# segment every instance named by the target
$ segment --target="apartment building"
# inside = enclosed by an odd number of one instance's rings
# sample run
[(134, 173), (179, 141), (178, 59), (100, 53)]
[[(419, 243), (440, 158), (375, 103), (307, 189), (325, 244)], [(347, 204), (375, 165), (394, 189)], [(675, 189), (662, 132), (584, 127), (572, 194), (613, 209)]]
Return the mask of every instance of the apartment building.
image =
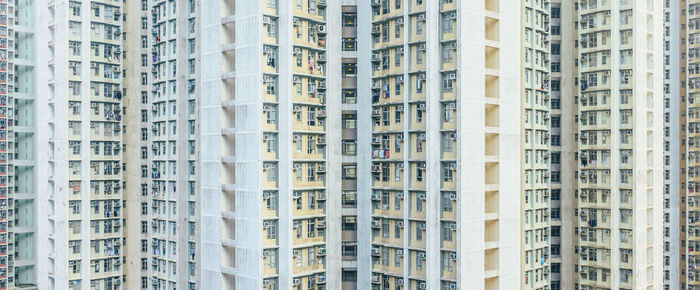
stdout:
[(459, 1), (370, 1), (371, 9), (360, 10), (372, 14), (371, 25), (372, 38), (371, 51), (371, 139), (372, 148), (371, 169), (371, 249), (372, 289), (382, 289), (400, 286), (411, 289), (436, 289), (470, 287), (490, 289), (519, 287), (521, 273), (507, 259), (520, 254), (520, 205), (518, 199), (506, 198), (520, 193), (520, 155), (520, 119), (507, 117), (520, 114), (520, 18), (520, 10), (506, 9), (501, 0), (467, 4)]
[(522, 169), (521, 201), (522, 249), (521, 268), (523, 272), (521, 277), (523, 289), (548, 289), (551, 281), (550, 247), (552, 240), (552, 232), (559, 233), (558, 227), (551, 225), (551, 193), (550, 184), (560, 181), (559, 171), (550, 171), (549, 167), (551, 155), (550, 148), (551, 128), (560, 126), (560, 116), (550, 116), (551, 81), (550, 72), (550, 5), (548, 1), (521, 1), (521, 29), (525, 29), (521, 37), (522, 55), (522, 72), (520, 80), (522, 85), (521, 116), (521, 144), (522, 152), (520, 162)]
[(150, 234), (152, 230), (150, 226), (152, 207), (150, 206), (153, 195), (149, 183), (150, 178), (149, 165), (149, 158), (153, 156), (150, 147), (151, 133), (149, 125), (151, 110), (149, 99), (153, 97), (148, 85), (154, 81), (150, 69), (152, 61), (149, 49), (152, 45), (150, 30), (152, 25), (148, 18), (152, 9), (149, 1), (126, 1), (123, 8), (124, 16), (124, 24), (123, 28), (125, 36), (123, 40), (124, 49), (123, 56), (124, 76), (123, 80), (124, 132), (123, 142), (124, 152), (131, 153), (123, 156), (124, 165), (126, 169), (123, 176), (124, 190), (124, 209), (125, 225), (124, 238), (126, 246), (124, 250), (125, 254), (124, 269), (125, 280), (123, 285), (128, 289), (149, 289), (154, 266), (152, 262)]
[(681, 256), (681, 223), (681, 216), (687, 216), (680, 209), (681, 204), (685, 203), (687, 196), (682, 191), (681, 180), (685, 180), (680, 174), (687, 169), (682, 168), (681, 156), (686, 156), (685, 152), (680, 150), (684, 143), (685, 134), (680, 129), (686, 116), (685, 105), (680, 105), (685, 103), (685, 86), (681, 85), (686, 73), (686, 66), (685, 61), (681, 61), (681, 47), (685, 46), (685, 36), (686, 25), (683, 25), (686, 15), (680, 11), (685, 11), (685, 1), (664, 1), (664, 139), (664, 255), (663, 259), (664, 267), (664, 289), (682, 289), (680, 278), (681, 274)]
[(151, 1), (150, 15), (140, 18), (150, 24), (149, 46), (150, 52), (140, 60), (149, 63), (150, 73), (146, 73), (150, 90), (147, 101), (151, 108), (140, 112), (141, 121), (146, 121), (149, 125), (148, 142), (150, 146), (140, 149), (151, 164), (140, 167), (142, 172), (149, 171), (150, 216), (151, 220), (149, 234), (151, 273), (151, 289), (169, 289), (176, 288), (195, 289), (196, 232), (198, 228), (196, 216), (196, 177), (198, 166), (196, 160), (197, 147), (196, 142), (197, 126), (195, 92), (196, 26), (196, 1)]
[[(340, 170), (341, 188), (340, 196), (341, 220), (340, 255), (328, 256), (332, 258), (339, 257), (342, 261), (340, 265), (340, 280), (342, 289), (357, 289), (358, 275), (358, 261), (363, 256), (358, 251), (358, 184), (359, 172), (362, 167), (358, 167), (358, 155), (359, 151), (358, 140), (358, 107), (361, 109), (358, 99), (358, 8), (356, 2), (344, 2), (341, 11), (342, 15), (337, 15), (334, 11), (331, 17), (341, 17), (341, 75), (342, 79), (341, 86), (341, 132), (340, 141), (342, 160), (339, 168), (331, 169), (331, 172)], [(331, 204), (329, 210), (337, 210)], [(336, 269), (329, 269), (329, 271), (339, 271)]]
[(663, 140), (663, 90), (663, 54), (654, 52), (663, 52), (663, 3), (643, 1), (589, 1), (580, 1), (572, 7), (578, 16), (577, 28), (578, 78), (578, 91), (574, 97), (574, 111), (569, 115), (579, 118), (575, 133), (578, 140), (578, 151), (569, 162), (577, 163), (578, 171), (574, 174), (579, 181), (575, 195), (579, 201), (574, 215), (578, 215), (573, 237), (578, 241), (574, 249), (578, 257), (573, 270), (578, 273), (575, 282), (581, 288), (610, 287), (622, 289), (661, 288), (663, 284)]
[[(25, 204), (24, 195), (16, 194), (15, 187), (15, 169), (11, 160), (19, 159), (14, 155), (15, 141), (15, 135), (13, 131), (15, 106), (14, 98), (18, 95), (25, 96), (21, 93), (15, 94), (15, 70), (14, 63), (16, 38), (15, 31), (15, 2), (0, 2), (0, 289), (9, 289), (30, 284), (33, 278), (29, 271), (34, 265), (19, 268), (21, 276), (15, 278), (16, 269), (13, 265), (18, 258), (15, 254), (15, 216), (13, 209), (15, 203), (19, 203), (23, 208)], [(21, 255), (19, 261), (27, 261), (27, 255)], [(23, 100), (18, 100), (18, 104), (22, 104)], [(19, 136), (26, 137), (21, 132)], [(25, 34), (18, 37), (26, 37)]]
[[(683, 30), (685, 2), (525, 0), (514, 10), (511, 1), (341, 0), (187, 0), (78, 0), (60, 1), (0, 0), (0, 288), (77, 289), (560, 289), (657, 289), (694, 283), (695, 167), (688, 167), (688, 211), (684, 211), (684, 162), (694, 162), (692, 149), (700, 140), (688, 139), (688, 160), (684, 160), (684, 124), (693, 135), (693, 98), (688, 97), (688, 124), (685, 119), (684, 84), (672, 81), (684, 77), (683, 60)], [(691, 0), (688, 7), (688, 61), (694, 60), (693, 18), (700, 9)], [(680, 233), (681, 244), (675, 242), (674, 229)], [(687, 88), (696, 88), (690, 77)]]
[[(341, 7), (339, 1), (263, 1), (256, 3), (245, 1), (201, 1), (202, 13), (199, 28), (201, 32), (201, 104), (201, 147), (213, 149), (201, 152), (202, 167), (201, 192), (207, 204), (222, 204), (214, 208), (202, 206), (201, 213), (204, 227), (222, 226), (213, 230), (202, 229), (202, 257), (220, 257), (203, 262), (201, 284), (203, 288), (324, 289), (327, 283), (340, 284), (341, 195), (343, 191), (340, 175), (328, 176), (331, 163), (336, 173), (348, 160), (341, 157), (341, 131), (328, 128), (341, 128), (341, 94), (343, 89), (341, 73)], [(208, 266), (221, 260), (221, 273), (217, 273), (219, 266)], [(206, 247), (207, 243), (220, 244), (219, 248)], [(336, 269), (331, 276), (327, 270), (332, 267)], [(337, 246), (330, 250), (328, 243)]]
[(685, 34), (688, 42), (681, 46), (681, 53), (687, 53), (687, 60), (681, 60), (681, 65), (687, 66), (687, 73), (681, 75), (681, 81), (687, 80), (687, 86), (681, 90), (681, 96), (687, 95), (687, 102), (681, 102), (680, 110), (687, 109), (687, 116), (680, 116), (681, 124), (687, 125), (687, 131), (681, 131), (681, 137), (688, 141), (681, 148), (682, 152), (687, 152), (687, 159), (680, 169), (687, 169), (687, 175), (681, 177), (681, 181), (687, 182), (687, 191), (681, 191), (681, 198), (684, 194), (688, 203), (681, 205), (681, 210), (685, 210), (685, 216), (680, 218), (680, 226), (683, 228), (687, 227), (687, 232), (680, 231), (681, 244), (680, 255), (687, 255), (687, 261), (681, 260), (681, 285), (690, 289), (700, 289), (700, 273), (696, 268), (700, 257), (695, 250), (700, 240), (698, 230), (698, 223), (700, 200), (698, 196), (698, 176), (700, 172), (698, 168), (700, 153), (700, 141), (697, 134), (700, 127), (698, 120), (700, 112), (696, 99), (700, 88), (698, 77), (700, 73), (700, 59), (697, 51), (700, 44), (700, 1), (686, 1), (687, 5), (680, 8), (688, 10), (685, 16), (680, 19), (680, 23), (688, 25)]
[(567, 154), (572, 154), (570, 147), (565, 146), (565, 128), (572, 126), (569, 118), (561, 113), (566, 105), (566, 88), (562, 85), (564, 81), (564, 73), (569, 62), (573, 63), (572, 58), (562, 47), (566, 44), (565, 33), (567, 27), (566, 14), (562, 12), (568, 4), (567, 1), (555, 1), (551, 2), (549, 12), (550, 23), (549, 30), (550, 44), (548, 48), (550, 55), (550, 80), (549, 84), (550, 96), (550, 151), (549, 160), (551, 175), (549, 187), (550, 193), (549, 201), (550, 211), (550, 289), (568, 289), (561, 285), (568, 277), (564, 275), (566, 267), (561, 266), (571, 257), (566, 255), (568, 249), (573, 249), (567, 236), (567, 230), (572, 229), (571, 219), (566, 213), (572, 211), (571, 200), (567, 198), (572, 189), (569, 183), (572, 179), (567, 176), (572, 175), (573, 171), (570, 164), (563, 162)]
[(121, 289), (123, 252), (122, 238), (121, 153), (121, 36), (121, 1), (49, 1), (43, 4), (32, 1), (17, 1), (16, 54), (16, 89), (22, 97), (16, 100), (15, 131), (15, 153), (16, 190), (22, 198), (15, 201), (15, 210), (19, 216), (15, 217), (15, 268), (16, 285), (38, 283), (39, 288), (56, 289), (80, 289), (84, 288)]

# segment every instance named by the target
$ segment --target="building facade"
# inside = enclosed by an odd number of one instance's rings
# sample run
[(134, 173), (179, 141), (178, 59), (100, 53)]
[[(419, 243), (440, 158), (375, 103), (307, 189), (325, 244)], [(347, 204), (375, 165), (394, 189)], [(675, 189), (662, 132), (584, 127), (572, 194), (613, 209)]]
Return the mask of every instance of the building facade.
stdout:
[(527, 289), (548, 289), (551, 279), (551, 245), (553, 238), (552, 232), (557, 233), (557, 227), (551, 223), (551, 184), (560, 181), (559, 171), (550, 171), (551, 154), (550, 149), (552, 128), (558, 127), (560, 123), (560, 116), (552, 116), (550, 112), (551, 97), (550, 50), (551, 43), (550, 30), (550, 3), (545, 1), (522, 1), (521, 20), (523, 32), (521, 38), (522, 52), (522, 76), (520, 80), (523, 87), (521, 105), (521, 142), (522, 151), (520, 163), (522, 168), (521, 203), (521, 213), (522, 235), (521, 244), (523, 256), (521, 266), (523, 273), (521, 278), (523, 287)]
[(663, 2), (629, 1), (612, 2), (604, 1), (580, 1), (575, 9), (578, 14), (578, 91), (574, 100), (577, 125), (578, 151), (569, 162), (578, 163), (578, 177), (576, 220), (575, 237), (578, 242), (575, 247), (578, 258), (574, 265), (574, 272), (578, 272), (575, 282), (582, 288), (609, 287), (624, 289), (652, 288), (659, 289), (663, 286), (663, 137), (663, 80), (663, 54), (663, 41), (663, 26), (653, 24), (663, 22)]
[[(186, 0), (72, 0), (64, 1), (0, 0), (0, 288), (75, 289), (562, 289), (674, 289), (695, 284), (695, 193), (694, 140), (693, 18), (700, 8), (692, 1), (580, 1), (341, 0)], [(684, 96), (685, 54), (688, 60), (687, 102)], [(687, 21), (687, 49), (683, 40)]]
[[(520, 91), (518, 83), (520, 72), (520, 11), (509, 9), (498, 1), (486, 1), (473, 5), (458, 1), (371, 1), (372, 35), (371, 54), (371, 139), (372, 146), (371, 183), (372, 272), (371, 281), (374, 290), (400, 285), (412, 289), (452, 288), (461, 285), (488, 289), (503, 288), (518, 288), (521, 274), (505, 259), (520, 254), (520, 207), (518, 199), (506, 198), (519, 192), (521, 178), (519, 152), (521, 120), (509, 117), (520, 113)], [(368, 118), (360, 114), (360, 120)]]
[(17, 1), (16, 9), (24, 27), (16, 31), (20, 47), (17, 86), (25, 95), (17, 101), (15, 126), (16, 148), (23, 148), (16, 152), (15, 168), (19, 189), (26, 199), (15, 201), (15, 211), (22, 214), (15, 221), (15, 237), (22, 261), (15, 259), (16, 279), (48, 289), (121, 289), (123, 252), (122, 216), (121, 111), (122, 87), (121, 53), (122, 24), (121, 1), (71, 1), (39, 3), (32, 1)]

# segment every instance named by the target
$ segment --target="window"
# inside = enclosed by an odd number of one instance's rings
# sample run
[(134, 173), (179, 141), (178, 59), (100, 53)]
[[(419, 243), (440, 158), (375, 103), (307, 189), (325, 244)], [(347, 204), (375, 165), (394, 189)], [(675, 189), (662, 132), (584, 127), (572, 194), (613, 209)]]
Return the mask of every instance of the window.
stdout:
[(453, 237), (451, 223), (443, 223), (442, 232), (442, 240), (445, 241), (452, 241), (453, 239)]
[(357, 280), (357, 272), (352, 270), (343, 270), (342, 273), (342, 281), (345, 282), (356, 282)]
[(356, 207), (357, 203), (357, 192), (355, 191), (343, 191), (342, 196), (342, 206), (345, 207)]
[(70, 2), (70, 6), (71, 10), (73, 16), (81, 16), (81, 8), (80, 3), (74, 2)]
[(342, 176), (344, 180), (354, 180), (357, 178), (356, 173), (357, 167), (354, 165), (344, 165), (342, 168)]
[(442, 148), (443, 152), (453, 152), (453, 148), (454, 144), (452, 135), (455, 133), (450, 133), (452, 134), (444, 134), (443, 137), (443, 144)]
[(264, 82), (266, 89), (266, 94), (271, 95), (275, 95), (276, 93), (276, 84), (275, 80), (271, 77), (266, 77)]
[(343, 140), (342, 143), (342, 151), (343, 155), (346, 155), (353, 156), (357, 155), (357, 144), (355, 140)]
[(342, 41), (342, 47), (343, 51), (356, 51), (357, 49), (357, 42), (356, 38), (343, 38)]
[(357, 229), (357, 217), (355, 216), (343, 216), (342, 219), (342, 231), (356, 231)]
[(356, 91), (355, 89), (344, 89), (343, 92), (343, 97), (342, 102), (345, 104), (356, 104), (357, 100)]
[(454, 24), (453, 20), (446, 16), (449, 16), (447, 15), (442, 15), (442, 25), (443, 33), (452, 33), (454, 30)]
[(276, 124), (276, 111), (275, 107), (270, 106), (266, 111), (266, 123), (269, 124)]
[(343, 27), (356, 27), (357, 23), (356, 24), (357, 14), (355, 13), (343, 13), (342, 17)]
[(447, 164), (449, 163), (445, 163), (444, 165), (443, 163), (443, 181), (448, 182), (453, 182), (453, 169), (450, 164), (451, 164), (455, 164), (453, 163)]
[(277, 235), (277, 225), (272, 223), (267, 227), (266, 238), (269, 239), (276, 239)]
[(357, 123), (356, 115), (352, 114), (343, 114), (342, 119), (342, 128), (345, 129), (356, 129)]
[(342, 66), (342, 71), (343, 77), (349, 78), (350, 77), (356, 77), (357, 69), (357, 67), (355, 63), (343, 63)]

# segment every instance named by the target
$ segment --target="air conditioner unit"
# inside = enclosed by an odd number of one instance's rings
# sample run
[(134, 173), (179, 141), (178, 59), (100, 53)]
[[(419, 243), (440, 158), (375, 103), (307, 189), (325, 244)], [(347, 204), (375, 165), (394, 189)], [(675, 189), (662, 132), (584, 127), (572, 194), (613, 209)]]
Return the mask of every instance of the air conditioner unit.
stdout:
[(301, 106), (300, 105), (296, 105), (293, 107), (293, 111), (296, 112), (301, 112), (302, 110)]
[(263, 199), (269, 199), (271, 194), (268, 192), (264, 192), (263, 195)]
[(269, 279), (265, 279), (267, 280), (263, 280), (263, 287), (267, 287), (270, 286), (271, 282)]
[(426, 15), (424, 14), (420, 14), (418, 17), (419, 20), (421, 21), (425, 21), (426, 19)]
[(419, 168), (424, 169), (426, 168), (426, 163), (419, 163)]
[(450, 200), (456, 200), (456, 194), (450, 194), (449, 196)]
[(426, 44), (422, 43), (423, 44), (420, 44), (418, 49), (421, 50), (426, 50)]
[(324, 25), (318, 25), (317, 28), (318, 33), (321, 34), (325, 34), (326, 32), (326, 26)]
[(399, 76), (398, 75), (397, 80), (399, 83), (403, 83), (404, 82), (404, 78), (403, 76)]
[(423, 252), (419, 253), (418, 254), (418, 258), (422, 259), (426, 259), (426, 254)]
[(301, 25), (301, 22), (299, 18), (295, 17), (293, 19), (293, 24), (296, 25)]
[(399, 278), (397, 281), (397, 284), (401, 286), (405, 285), (404, 284), (404, 280), (403, 278)]
[(418, 198), (424, 200), (426, 199), (426, 195), (424, 194), (418, 194)]
[(457, 254), (455, 253), (450, 253), (450, 259), (455, 260), (457, 259)]
[(447, 107), (450, 109), (454, 109), (452, 110), (456, 109), (456, 103), (452, 102), (453, 103), (449, 103)]
[(404, 47), (399, 47), (398, 49), (398, 53), (403, 54), (404, 52)]
[(300, 285), (301, 281), (300, 279), (296, 278), (294, 279), (293, 280), (293, 286), (297, 286)]
[[(404, 168), (404, 164), (402, 163), (397, 163), (396, 166), (397, 169), (402, 169)], [(400, 193), (397, 193), (397, 197), (398, 195)]]
[(301, 164), (299, 163), (294, 163), (293, 165), (293, 169), (296, 170), (301, 169)]
[(395, 21), (397, 21), (397, 24), (403, 24), (404, 23), (404, 19), (402, 18), (403, 17), (399, 18)]
[(451, 44), (450, 42), (450, 48), (455, 49), (457, 48), (457, 44), (456, 42), (452, 42)]
[(396, 251), (396, 254), (400, 256), (403, 256), (403, 250), (400, 249)]
[(422, 103), (418, 105), (418, 109), (424, 111), (426, 110), (426, 104)]
[(424, 230), (426, 227), (425, 223), (422, 223), (418, 225), (418, 229)]
[(379, 194), (375, 193), (372, 193), (371, 196), (371, 200), (375, 200), (375, 201), (380, 199)]
[(452, 169), (456, 169), (457, 164), (455, 163), (449, 163), (449, 168)]
[(263, 228), (269, 228), (270, 224), (270, 222), (263, 222)]
[(379, 248), (375, 247), (374, 246), (371, 250), (371, 255), (375, 255), (375, 256), (380, 254), (380, 252)]
[(451, 133), (450, 132), (449, 137), (451, 140), (456, 140), (457, 138), (457, 134), (455, 133)]
[(457, 230), (457, 225), (456, 223), (452, 223), (451, 225), (450, 223), (450, 229), (453, 230)]

